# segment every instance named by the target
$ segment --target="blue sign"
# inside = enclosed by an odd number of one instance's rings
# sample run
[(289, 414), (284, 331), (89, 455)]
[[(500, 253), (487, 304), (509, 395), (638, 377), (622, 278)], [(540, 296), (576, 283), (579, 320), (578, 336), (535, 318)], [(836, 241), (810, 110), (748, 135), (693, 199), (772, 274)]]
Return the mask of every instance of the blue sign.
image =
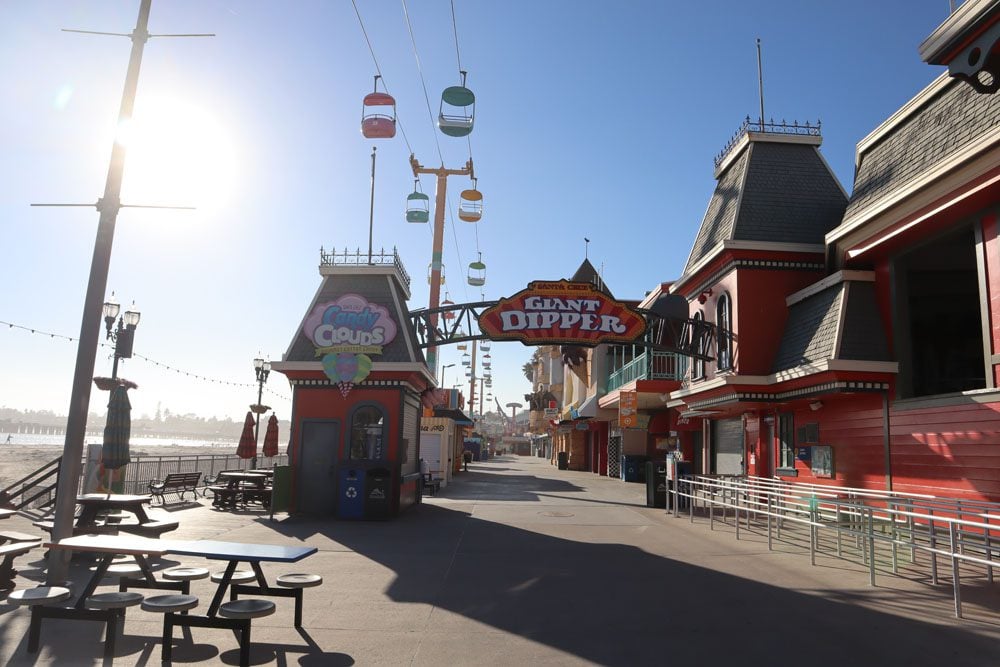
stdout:
[(811, 460), (812, 456), (812, 447), (798, 447), (797, 450), (797, 456), (798, 460), (807, 462)]

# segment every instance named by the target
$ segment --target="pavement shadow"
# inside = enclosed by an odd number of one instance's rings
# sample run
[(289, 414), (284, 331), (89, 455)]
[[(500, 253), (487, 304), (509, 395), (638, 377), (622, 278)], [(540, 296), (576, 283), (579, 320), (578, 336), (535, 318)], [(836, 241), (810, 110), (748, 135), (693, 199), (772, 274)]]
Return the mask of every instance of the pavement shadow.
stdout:
[[(396, 577), (384, 592), (394, 602), (431, 604), (492, 628), (530, 639), (586, 661), (606, 665), (667, 664), (781, 664), (782, 657), (807, 656), (811, 667), (842, 667), (846, 664), (941, 664), (978, 666), (998, 664), (997, 640), (974, 628), (938, 625), (878, 611), (861, 605), (879, 595), (877, 590), (870, 596), (799, 592), (656, 555), (630, 545), (578, 542), (473, 517), (459, 508), (423, 504), (391, 522), (321, 522), (291, 519), (272, 526), (276, 531), (308, 541), (310, 535), (327, 537), (390, 569)], [(334, 595), (333, 615), (350, 614), (349, 602), (339, 603)]]

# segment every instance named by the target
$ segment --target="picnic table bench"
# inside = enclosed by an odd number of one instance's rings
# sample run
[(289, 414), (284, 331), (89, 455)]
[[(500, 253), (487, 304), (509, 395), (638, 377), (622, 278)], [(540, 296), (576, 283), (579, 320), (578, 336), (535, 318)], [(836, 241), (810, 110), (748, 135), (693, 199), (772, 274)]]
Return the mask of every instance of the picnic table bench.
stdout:
[(184, 492), (191, 491), (197, 499), (198, 496), (197, 487), (202, 475), (201, 471), (194, 472), (172, 473), (168, 473), (163, 480), (152, 480), (149, 484), (149, 491), (152, 496), (160, 499), (161, 504), (165, 504), (163, 493), (171, 491), (178, 493), (180, 500), (184, 500)]
[(14, 588), (17, 571), (14, 567), (14, 559), (41, 545), (41, 538), (19, 533), (11, 533), (9, 537), (5, 538), (0, 537), (0, 541), (5, 542), (0, 545), (0, 556), (4, 557), (0, 565), (0, 590)]

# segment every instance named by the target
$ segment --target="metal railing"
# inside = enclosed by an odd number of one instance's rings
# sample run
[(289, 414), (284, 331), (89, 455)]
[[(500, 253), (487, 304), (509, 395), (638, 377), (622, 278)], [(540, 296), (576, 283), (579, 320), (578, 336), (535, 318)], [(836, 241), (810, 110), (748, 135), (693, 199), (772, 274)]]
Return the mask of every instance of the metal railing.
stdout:
[(976, 575), (993, 584), (993, 568), (1000, 564), (1000, 503), (916, 494), (787, 482), (783, 480), (740, 476), (695, 475), (682, 477), (672, 484), (672, 513), (679, 518), (682, 506), (693, 523), (697, 514), (707, 514), (712, 530), (717, 520), (729, 524), (730, 517), (738, 540), (742, 530), (762, 530), (766, 532), (768, 549), (773, 549), (773, 541), (807, 534), (811, 563), (815, 566), (817, 553), (826, 553), (841, 558), (857, 558), (868, 568), (870, 585), (874, 586), (878, 569), (900, 575), (900, 564), (929, 570), (931, 583), (939, 583), (939, 558), (950, 564), (955, 616), (962, 619), (961, 579)]
[[(126, 468), (122, 493), (144, 494), (149, 492), (149, 482), (154, 479), (162, 480), (167, 474), (202, 471), (201, 484), (206, 485), (206, 478), (215, 478), (219, 472), (226, 470), (250, 470), (252, 460), (241, 458), (235, 455), (196, 455), (192, 456), (135, 457)], [(287, 455), (281, 455), (268, 458), (258, 457), (258, 467), (271, 467), (277, 465), (287, 465)]]
[(611, 392), (635, 380), (682, 380), (686, 372), (686, 357), (671, 352), (655, 351), (645, 351), (609, 375), (607, 385), (607, 391)]
[(410, 286), (410, 277), (403, 264), (395, 246), (390, 254), (383, 247), (377, 252), (369, 253), (358, 248), (353, 253), (346, 248), (342, 252), (338, 252), (335, 248), (327, 251), (321, 246), (320, 251), (320, 266), (359, 266), (392, 265), (398, 270), (406, 285)]
[(9, 485), (6, 489), (0, 490), (0, 507), (7, 507), (18, 510), (28, 507), (46, 506), (50, 503), (58, 484), (58, 477), (61, 460), (61, 456), (42, 466), (27, 476)]

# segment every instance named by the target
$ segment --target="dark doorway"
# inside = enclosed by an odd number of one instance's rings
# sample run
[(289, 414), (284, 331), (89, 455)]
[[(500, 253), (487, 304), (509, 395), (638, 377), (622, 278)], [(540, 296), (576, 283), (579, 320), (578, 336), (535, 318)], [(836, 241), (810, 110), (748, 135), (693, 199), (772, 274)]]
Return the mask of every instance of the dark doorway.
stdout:
[(325, 421), (311, 420), (302, 422), (302, 429), (297, 489), (296, 509), (300, 512), (311, 514), (331, 514), (335, 511), (336, 499), (336, 463), (339, 456), (340, 421)]
[(976, 241), (973, 228), (967, 227), (902, 255), (896, 260), (897, 316), (900, 324), (897, 335), (897, 347), (901, 368), (900, 397), (915, 397), (958, 392), (986, 388), (981, 297), (976, 257)]

